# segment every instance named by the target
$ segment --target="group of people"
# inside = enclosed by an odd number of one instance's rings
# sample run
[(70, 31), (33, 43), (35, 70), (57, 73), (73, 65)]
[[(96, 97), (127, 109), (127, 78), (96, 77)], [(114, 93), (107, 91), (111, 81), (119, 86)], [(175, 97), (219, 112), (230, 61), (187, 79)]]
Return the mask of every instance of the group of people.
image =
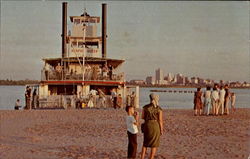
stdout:
[(160, 137), (163, 133), (163, 119), (162, 110), (160, 106), (159, 105), (159, 96), (155, 94), (151, 93), (153, 94), (150, 94), (150, 103), (144, 106), (141, 114), (141, 118), (145, 121), (141, 124), (140, 124), (139, 119), (139, 113), (134, 110), (136, 109), (132, 106), (126, 106), (126, 110), (127, 114), (126, 119), (127, 131), (128, 139), (128, 143), (127, 158), (131, 159), (135, 159), (137, 155), (137, 134), (139, 133), (138, 128), (138, 126), (141, 125), (141, 129), (143, 134), (143, 142), (142, 146), (141, 159), (144, 159), (145, 157), (146, 152), (148, 148), (151, 148), (150, 157), (148, 158), (152, 159), (154, 158), (156, 151), (159, 146), (160, 141)]
[(55, 78), (52, 74), (53, 73), (55, 74), (53, 75), (56, 76), (56, 80), (57, 79), (61, 79), (62, 77), (63, 65), (62, 67), (60, 63), (57, 64), (57, 66), (53, 67), (47, 63), (46, 63), (43, 69), (44, 75), (45, 76), (45, 80), (48, 80), (52, 78), (52, 79)]
[[(224, 85), (219, 86), (218, 84), (215, 84), (212, 91), (210, 86), (207, 86), (206, 91), (203, 93), (201, 90), (201, 88), (197, 88), (197, 90), (194, 94), (194, 115), (203, 115), (201, 114), (207, 115), (211, 115), (209, 114), (216, 115), (224, 115), (224, 114), (228, 115), (229, 113), (229, 103), (231, 100), (231, 110), (234, 111), (235, 111), (235, 105), (236, 97), (235, 93), (231, 92), (230, 93), (229, 87), (227, 84), (223, 86)], [(204, 100), (201, 99), (204, 98)]]
[[(89, 99), (87, 103), (87, 107), (92, 108), (107, 108), (108, 102), (109, 102), (107, 97), (104, 92), (100, 89), (94, 90), (96, 89), (91, 89), (90, 93), (89, 94)], [(109, 96), (113, 108), (117, 109), (118, 108), (122, 108), (122, 104), (123, 102), (121, 94), (118, 94), (117, 96), (117, 91), (116, 93), (115, 89), (112, 89), (110, 93), (111, 94), (110, 97)]]
[[(111, 65), (104, 64), (103, 66), (96, 65), (92, 65), (86, 64), (85, 67), (85, 71), (84, 78), (88, 80), (111, 80), (113, 79), (113, 75), (114, 67)], [(46, 81), (47, 80), (56, 78), (57, 79), (62, 79), (63, 67), (59, 62), (58, 65), (54, 67), (46, 63), (43, 69)], [(65, 75), (66, 79), (68, 74), (71, 78), (78, 78), (78, 74), (80, 78), (82, 78), (82, 75), (79, 74), (81, 73), (77, 73), (77, 71), (72, 69), (67, 68), (65, 71)]]
[(25, 96), (25, 102), (26, 104), (24, 108), (25, 109), (37, 108), (38, 106), (38, 100), (37, 89), (34, 89), (32, 93), (32, 90), (30, 86), (28, 86), (26, 87)]
[[(38, 106), (38, 100), (37, 89), (34, 89), (32, 93), (32, 88), (29, 86), (27, 86), (25, 92), (25, 104), (24, 109), (26, 109), (37, 108)], [(21, 107), (21, 103), (20, 99), (17, 99), (15, 103), (14, 109), (17, 110), (19, 110), (22, 106)]]
[(91, 68), (91, 66), (87, 64), (85, 68), (85, 79), (98, 80), (96, 79), (107, 80), (112, 80), (113, 78), (113, 71), (114, 69), (112, 65), (110, 65), (104, 64), (103, 66), (93, 65)]

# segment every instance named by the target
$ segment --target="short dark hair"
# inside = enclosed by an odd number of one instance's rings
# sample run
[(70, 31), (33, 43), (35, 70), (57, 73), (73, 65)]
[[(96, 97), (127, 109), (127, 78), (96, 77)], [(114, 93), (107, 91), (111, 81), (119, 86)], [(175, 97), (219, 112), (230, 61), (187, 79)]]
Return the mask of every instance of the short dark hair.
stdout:
[(126, 109), (126, 112), (130, 111), (128, 110), (134, 107), (131, 106), (126, 106), (125, 111)]
[(198, 86), (197, 91), (200, 91), (202, 89), (199, 87)]
[(209, 86), (207, 86), (206, 89), (209, 90), (212, 88)]

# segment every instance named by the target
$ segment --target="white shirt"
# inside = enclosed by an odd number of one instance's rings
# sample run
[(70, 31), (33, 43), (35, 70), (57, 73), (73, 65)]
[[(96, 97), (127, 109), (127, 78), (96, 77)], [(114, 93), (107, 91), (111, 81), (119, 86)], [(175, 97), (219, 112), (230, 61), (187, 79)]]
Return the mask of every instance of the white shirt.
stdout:
[(213, 100), (218, 100), (219, 98), (219, 94), (217, 90), (213, 90), (212, 95), (211, 96)]
[(221, 89), (219, 92), (219, 99), (220, 101), (224, 101), (225, 97), (225, 93), (226, 93), (224, 89)]
[(90, 92), (90, 94), (94, 96), (95, 95), (97, 94), (97, 91), (92, 89)]
[(48, 71), (50, 70), (50, 68), (49, 64), (46, 63), (45, 66), (45, 70)]
[(211, 91), (210, 90), (206, 90), (204, 96), (206, 99), (211, 98)]
[(139, 133), (138, 132), (138, 130), (137, 125), (134, 124), (136, 121), (134, 117), (135, 116), (127, 116), (126, 119), (127, 131), (128, 131), (133, 134)]

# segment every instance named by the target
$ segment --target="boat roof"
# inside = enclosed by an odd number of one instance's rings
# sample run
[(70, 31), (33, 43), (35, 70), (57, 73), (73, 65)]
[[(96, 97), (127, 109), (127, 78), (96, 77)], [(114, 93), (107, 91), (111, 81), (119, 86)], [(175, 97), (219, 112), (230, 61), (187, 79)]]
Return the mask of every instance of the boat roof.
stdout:
[[(85, 62), (88, 63), (103, 63), (107, 62), (108, 66), (110, 64), (115, 68), (122, 64), (122, 63), (126, 61), (125, 60), (117, 59), (103, 58), (95, 57), (85, 57)], [(56, 65), (62, 61), (62, 59), (63, 58), (45, 58), (42, 60), (49, 64), (54, 65)], [(63, 59), (63, 61), (67, 62), (78, 63), (79, 63), (79, 59), (81, 61), (83, 60), (82, 57), (76, 58), (78, 57), (67, 57)]]

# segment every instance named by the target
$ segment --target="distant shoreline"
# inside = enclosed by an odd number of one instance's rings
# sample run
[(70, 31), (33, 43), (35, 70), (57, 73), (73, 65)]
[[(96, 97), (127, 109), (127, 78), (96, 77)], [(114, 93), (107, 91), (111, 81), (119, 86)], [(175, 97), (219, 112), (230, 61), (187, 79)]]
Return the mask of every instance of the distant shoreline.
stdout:
[[(174, 85), (162, 86), (152, 86), (146, 85), (148, 86), (142, 85), (138, 85), (139, 87), (146, 88), (197, 88), (197, 86), (178, 86)], [(31, 82), (29, 83), (21, 83), (11, 84), (13, 83), (4, 84), (0, 83), (0, 86), (24, 86), (28, 84), (39, 84), (39, 82)], [(231, 87), (229, 88), (236, 89), (250, 89), (250, 87)], [(201, 88), (205, 88), (205, 86), (201, 86)]]
[[(148, 86), (140, 85), (139, 86), (139, 87), (146, 88), (197, 88), (197, 86), (179, 86), (175, 85), (161, 86), (150, 86), (146, 85)], [(229, 88), (238, 89), (250, 89), (250, 87), (231, 87)], [(205, 86), (201, 86), (201, 88), (205, 88)]]
[(0, 86), (24, 86), (28, 84), (39, 84), (40, 81), (36, 80), (27, 80), (29, 79), (23, 80), (12, 80), (6, 79), (8, 80), (0, 80)]

